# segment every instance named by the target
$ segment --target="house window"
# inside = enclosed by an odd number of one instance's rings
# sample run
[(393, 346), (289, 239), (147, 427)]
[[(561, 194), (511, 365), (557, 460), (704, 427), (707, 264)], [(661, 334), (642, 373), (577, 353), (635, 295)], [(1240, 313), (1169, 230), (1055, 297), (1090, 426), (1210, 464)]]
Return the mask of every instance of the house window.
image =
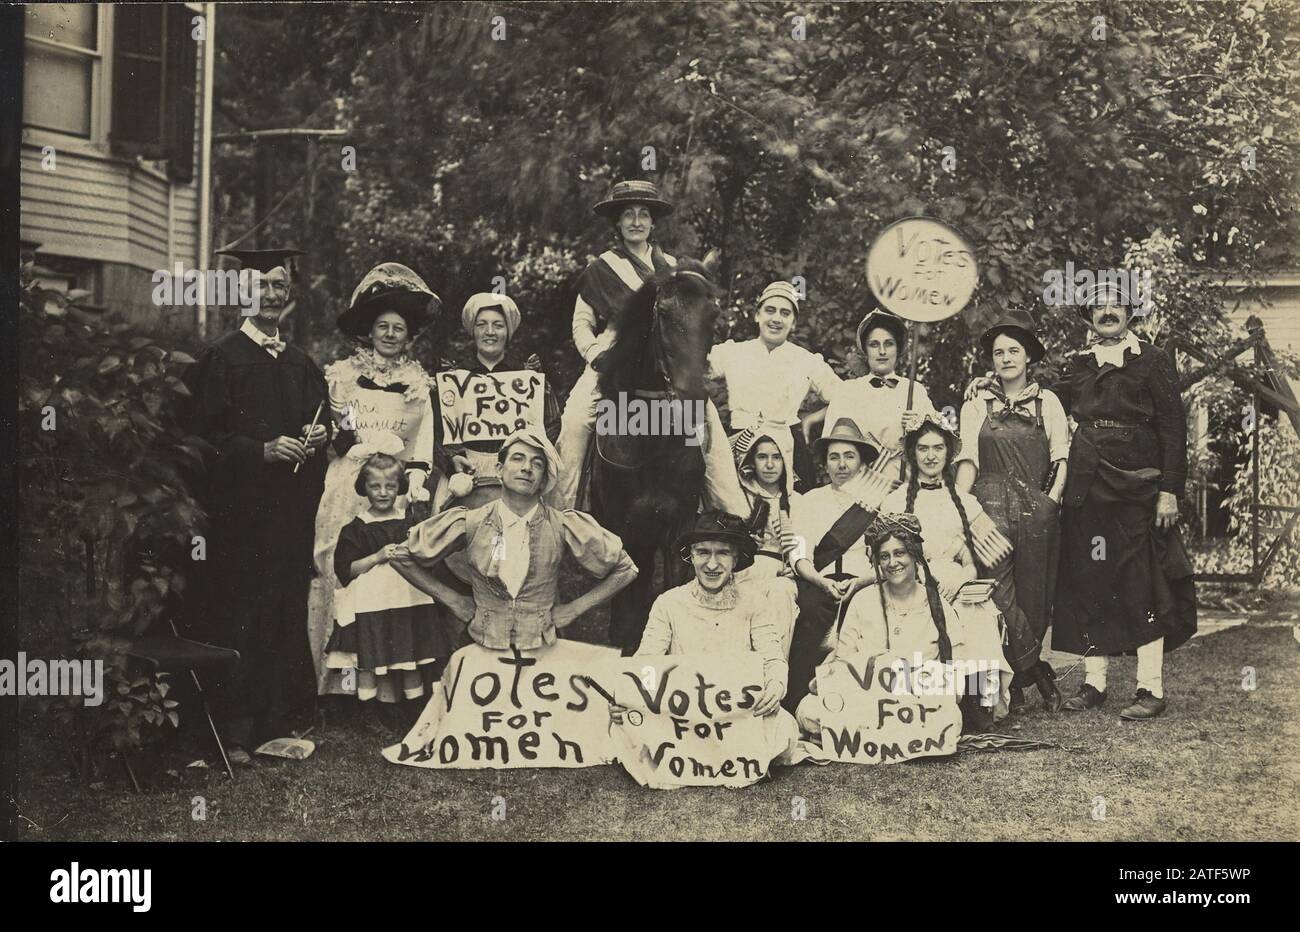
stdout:
[(24, 122), (29, 125), (87, 138), (91, 137), (96, 67), (100, 58), (98, 6), (93, 4), (30, 4), (25, 9)]
[(110, 139), (114, 152), (167, 161), (169, 177), (182, 181), (192, 180), (195, 119), (196, 43), (191, 36), (191, 12), (184, 4), (122, 4), (115, 6), (113, 104)]

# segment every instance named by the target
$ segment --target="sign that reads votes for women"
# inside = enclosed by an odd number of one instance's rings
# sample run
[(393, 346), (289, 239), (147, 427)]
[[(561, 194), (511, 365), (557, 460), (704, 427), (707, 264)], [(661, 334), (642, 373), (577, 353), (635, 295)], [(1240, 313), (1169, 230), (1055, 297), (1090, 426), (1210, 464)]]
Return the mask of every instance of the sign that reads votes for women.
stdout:
[(873, 294), (883, 307), (904, 319), (919, 322), (940, 321), (961, 312), (969, 301), (978, 283), (978, 268), (971, 248), (956, 230), (939, 221), (927, 218), (913, 217), (899, 220), (885, 229), (869, 247), (866, 264), (868, 283)]
[(446, 443), (461, 443), (482, 440), (501, 440), (523, 427), (542, 427), (544, 419), (545, 376), (531, 369), (480, 374), (462, 370), (450, 370), (435, 374)]
[(642, 785), (658, 789), (698, 786), (745, 787), (765, 777), (773, 759), (785, 753), (799, 736), (793, 718), (781, 708), (766, 717), (755, 717), (752, 709), (763, 689), (762, 660), (755, 652), (733, 654), (625, 658), (619, 665), (617, 675), (604, 677), (614, 681), (616, 702), (625, 708), (622, 724), (613, 727), (618, 758), (628, 772)]
[(619, 655), (615, 649), (562, 639), (549, 646), (532, 650), (490, 650), (475, 644), (462, 648), (451, 657), (440, 684), (414, 727), (399, 744), (385, 749), (382, 755), (391, 762), (432, 769), (467, 769), (537, 767), (581, 767), (612, 763), (614, 756), (609, 733), (609, 708), (595, 682)]
[(849, 658), (817, 668), (817, 685), (823, 752), (836, 761), (867, 764), (885, 763), (927, 756), (943, 756), (955, 753), (962, 723), (957, 697), (949, 687), (954, 680), (937, 661), (918, 669), (908, 668), (901, 658), (883, 654), (874, 656)]

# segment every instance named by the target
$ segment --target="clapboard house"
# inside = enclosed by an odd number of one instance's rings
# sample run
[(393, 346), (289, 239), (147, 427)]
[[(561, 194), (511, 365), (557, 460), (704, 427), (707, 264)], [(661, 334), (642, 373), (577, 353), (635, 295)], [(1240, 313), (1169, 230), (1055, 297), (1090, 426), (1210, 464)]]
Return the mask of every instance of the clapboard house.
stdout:
[(21, 237), (28, 248), (36, 244), (36, 274), (48, 286), (89, 291), (86, 302), (126, 313), (133, 322), (156, 333), (195, 329), (199, 308), (155, 305), (153, 276), (157, 270), (198, 267), (210, 244), (207, 237), (210, 133), (203, 130), (211, 111), (213, 69), (206, 53), (212, 46), (214, 3), (167, 4), (33, 4), (25, 7), (21, 168)]

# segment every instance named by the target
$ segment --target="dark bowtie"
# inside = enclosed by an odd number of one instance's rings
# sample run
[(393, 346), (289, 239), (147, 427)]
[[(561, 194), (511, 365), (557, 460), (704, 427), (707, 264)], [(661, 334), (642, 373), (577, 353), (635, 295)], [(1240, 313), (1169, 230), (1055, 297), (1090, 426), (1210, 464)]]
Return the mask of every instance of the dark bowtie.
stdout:
[(885, 377), (873, 376), (869, 378), (869, 383), (872, 387), (879, 388), (887, 387), (894, 388), (900, 380), (896, 377)]
[(394, 383), (384, 386), (380, 386), (368, 377), (363, 375), (358, 377), (357, 382), (358, 386), (365, 389), (377, 390), (387, 392), (404, 393), (408, 386), (404, 383)]
[(920, 488), (931, 490), (936, 490), (943, 487), (943, 481), (936, 481), (932, 483), (921, 481), (919, 483)]

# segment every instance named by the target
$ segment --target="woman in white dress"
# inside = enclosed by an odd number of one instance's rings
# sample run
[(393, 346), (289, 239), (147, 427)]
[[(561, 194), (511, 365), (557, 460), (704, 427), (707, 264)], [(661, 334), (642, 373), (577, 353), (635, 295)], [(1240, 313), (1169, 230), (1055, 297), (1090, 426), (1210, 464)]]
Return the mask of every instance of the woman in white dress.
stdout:
[[(353, 693), (355, 680), (325, 666), (324, 650), (335, 620), (334, 593), (340, 584), (334, 572), (334, 549), (342, 529), (367, 508), (367, 500), (356, 492), (356, 480), (363, 462), (373, 453), (393, 455), (405, 464), (410, 491), (398, 501), (397, 510), (403, 513), (410, 502), (427, 502), (439, 481), (445, 487), (439, 498), (446, 498), (444, 475), (434, 468), (434, 427), (429, 374), (407, 353), (414, 334), (431, 320), (430, 303), (439, 300), (417, 274), (404, 265), (387, 261), (370, 270), (354, 291), (349, 308), (338, 317), (338, 327), (361, 344), (353, 354), (326, 367), (324, 374), (329, 388), (331, 413), (337, 428), (333, 459), (326, 472), (325, 487), (316, 515), (313, 559), (317, 573), (309, 596), (308, 624), (320, 695)], [(389, 688), (381, 677), (380, 702), (399, 702), (402, 692)]]
[(924, 554), (942, 597), (952, 603), (962, 623), (964, 644), (954, 648), (954, 659), (986, 665), (995, 675), (980, 676), (978, 697), (968, 696), (964, 707), (968, 730), (982, 731), (1006, 713), (1013, 670), (1005, 656), (1003, 615), (987, 592), (980, 602), (974, 596), (958, 597), (961, 588), (979, 577), (978, 566), (996, 566), (1011, 556), (1011, 545), (997, 530), (975, 496), (956, 490), (950, 465), (960, 451), (960, 441), (940, 418), (928, 416), (904, 438), (904, 451), (910, 474), (908, 484), (889, 493), (881, 507), (884, 512), (915, 514), (925, 540)]

